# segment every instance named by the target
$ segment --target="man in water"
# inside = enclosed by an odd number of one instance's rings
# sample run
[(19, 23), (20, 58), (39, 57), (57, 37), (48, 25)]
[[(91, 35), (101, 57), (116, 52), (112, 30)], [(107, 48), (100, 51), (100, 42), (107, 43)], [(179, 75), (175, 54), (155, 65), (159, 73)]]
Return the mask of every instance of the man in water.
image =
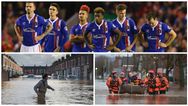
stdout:
[(52, 90), (53, 91), (55, 90), (50, 86), (49, 86), (47, 82), (48, 78), (48, 74), (44, 74), (42, 77), (42, 81), (41, 79), (34, 87), (34, 91), (37, 93), (38, 97), (38, 103), (41, 104), (45, 104), (45, 96), (47, 89), (47, 88)]

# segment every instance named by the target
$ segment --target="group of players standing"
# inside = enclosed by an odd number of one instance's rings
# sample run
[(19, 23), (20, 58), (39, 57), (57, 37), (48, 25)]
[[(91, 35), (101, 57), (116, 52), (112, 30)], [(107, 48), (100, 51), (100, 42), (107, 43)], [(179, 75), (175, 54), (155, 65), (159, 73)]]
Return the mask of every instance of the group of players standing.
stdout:
[[(147, 22), (142, 26), (140, 30), (138, 30), (136, 25), (133, 19), (126, 17), (126, 12), (127, 6), (123, 4), (116, 5), (116, 12), (117, 18), (111, 22), (104, 19), (105, 10), (100, 7), (94, 8), (94, 18), (95, 18), (93, 22), (88, 22), (89, 12), (90, 14), (90, 8), (86, 5), (81, 5), (79, 12), (79, 23), (71, 28), (70, 33), (68, 31), (66, 23), (58, 17), (60, 10), (59, 4), (55, 3), (50, 4), (49, 11), (49, 19), (44, 19), (43, 17), (36, 14), (34, 12), (36, 8), (35, 3), (31, 2), (27, 2), (25, 8), (26, 14), (18, 18), (15, 25), (15, 31), (17, 35), (19, 42), (21, 46), (20, 52), (70, 52), (110, 52), (108, 51), (117, 52), (132, 52), (136, 51), (135, 45), (137, 41), (140, 41), (144, 48), (144, 52), (164, 52), (166, 47), (167, 47), (173, 42), (176, 37), (176, 33), (166, 24), (162, 22), (157, 19), (157, 14), (151, 12), (147, 14), (146, 18)], [(165, 34), (168, 33), (168, 39), (165, 39)], [(71, 50), (67, 50), (71, 48)]]

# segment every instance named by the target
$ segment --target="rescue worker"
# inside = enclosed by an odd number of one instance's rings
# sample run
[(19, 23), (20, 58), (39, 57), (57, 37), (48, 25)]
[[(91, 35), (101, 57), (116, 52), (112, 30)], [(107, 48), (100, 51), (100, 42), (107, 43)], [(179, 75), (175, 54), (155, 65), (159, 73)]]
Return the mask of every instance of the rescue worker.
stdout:
[(128, 83), (130, 84), (132, 80), (133, 73), (131, 72), (129, 72), (128, 75)]
[(110, 95), (111, 94), (118, 94), (119, 92), (119, 88), (122, 84), (122, 83), (121, 79), (117, 76), (117, 72), (116, 71), (112, 71), (111, 75), (109, 76), (106, 82), (107, 87), (108, 87)]
[(120, 87), (119, 93), (122, 94), (126, 93), (125, 88), (125, 87), (128, 83), (128, 80), (125, 76), (125, 72), (122, 71), (120, 74), (120, 78), (122, 82), (122, 85)]
[(140, 80), (139, 80), (137, 75), (134, 75), (132, 79), (132, 81), (134, 84), (135, 85), (139, 85), (140, 84)]
[(167, 89), (169, 86), (169, 84), (167, 78), (163, 76), (161, 72), (158, 72), (158, 77), (160, 80), (161, 84), (159, 88), (160, 92), (160, 94), (166, 94)]
[(47, 81), (48, 79), (48, 74), (44, 74), (42, 77), (42, 81), (41, 79), (34, 87), (34, 91), (37, 93), (38, 97), (38, 104), (45, 104), (45, 96), (47, 89), (47, 88), (52, 90), (53, 92), (54, 90), (54, 89), (48, 85)]
[(120, 78), (122, 82), (122, 86), (124, 84), (128, 84), (128, 80), (125, 76), (125, 73), (123, 72), (120, 73)]
[(147, 86), (147, 88), (149, 95), (157, 95), (159, 91), (160, 83), (160, 82), (159, 78), (155, 77), (155, 73), (154, 70), (149, 70), (149, 73), (148, 78), (145, 79), (145, 83)]

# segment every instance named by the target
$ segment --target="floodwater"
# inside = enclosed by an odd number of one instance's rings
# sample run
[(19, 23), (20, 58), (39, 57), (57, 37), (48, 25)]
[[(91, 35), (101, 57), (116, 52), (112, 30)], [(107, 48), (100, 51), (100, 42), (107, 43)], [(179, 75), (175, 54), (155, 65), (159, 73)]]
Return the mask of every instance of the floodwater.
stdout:
[[(51, 87), (55, 89), (55, 91), (51, 91), (50, 89), (47, 90), (46, 97), (46, 104), (50, 105), (55, 104), (93, 104), (93, 86), (90, 82), (86, 81), (70, 80), (54, 80), (50, 79), (49, 78), (48, 83)], [(37, 101), (37, 96), (33, 89), (36, 83), (37, 84), (40, 79), (27, 78), (19, 77), (21, 78), (16, 78), (12, 79), (9, 81), (3, 81), (2, 84), (2, 104), (6, 104), (23, 105), (30, 104), (34, 105), (38, 104)]]
[(108, 89), (106, 85), (104, 80), (95, 80), (95, 104), (187, 104), (187, 91), (176, 91), (178, 90), (173, 91), (172, 89), (169, 89), (168, 93), (165, 95), (149, 96), (151, 95), (145, 94), (119, 94), (111, 95), (108, 93)]

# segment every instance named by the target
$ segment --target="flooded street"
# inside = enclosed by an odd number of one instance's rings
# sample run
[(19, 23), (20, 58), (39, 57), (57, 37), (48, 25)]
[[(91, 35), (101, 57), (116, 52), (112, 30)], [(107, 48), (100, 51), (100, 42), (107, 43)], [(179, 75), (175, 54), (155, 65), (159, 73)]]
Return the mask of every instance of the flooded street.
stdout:
[[(49, 85), (55, 89), (55, 91), (47, 90), (46, 97), (46, 104), (50, 105), (51, 104), (93, 104), (93, 85), (92, 85), (85, 81), (69, 80), (55, 80), (49, 79), (48, 82)], [(23, 105), (30, 104), (34, 105), (37, 104), (37, 96), (33, 89), (34, 85), (41, 79), (34, 79), (19, 77), (21, 78), (16, 78), (9, 80), (11, 81), (6, 81), (2, 82), (2, 104), (6, 104)]]
[(162, 95), (152, 96), (146, 94), (142, 95), (134, 94), (125, 94), (109, 95), (107, 87), (104, 80), (95, 80), (95, 104), (187, 104), (187, 92), (175, 90), (170, 89), (166, 95)]

